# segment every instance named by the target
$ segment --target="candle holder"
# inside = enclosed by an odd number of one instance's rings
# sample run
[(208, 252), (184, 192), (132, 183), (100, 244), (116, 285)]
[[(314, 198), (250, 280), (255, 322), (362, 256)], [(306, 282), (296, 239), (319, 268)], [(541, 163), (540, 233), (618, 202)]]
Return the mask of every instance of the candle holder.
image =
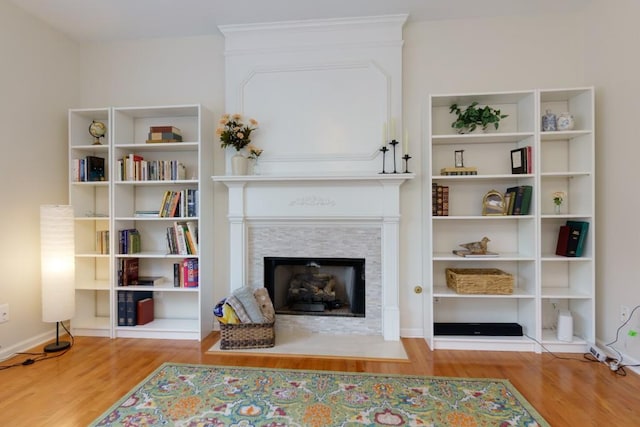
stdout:
[(408, 162), (412, 157), (410, 155), (406, 154), (401, 158), (403, 158), (405, 162), (405, 166), (404, 173), (411, 173), (408, 169)]
[(400, 142), (394, 139), (389, 143), (392, 145), (393, 149), (393, 172), (394, 174), (397, 173), (396, 168), (396, 147), (399, 143)]
[(380, 174), (384, 174), (388, 173), (385, 171), (385, 162), (386, 152), (390, 150), (388, 148), (386, 145), (381, 148), (378, 150), (382, 152), (382, 172), (381, 170)]

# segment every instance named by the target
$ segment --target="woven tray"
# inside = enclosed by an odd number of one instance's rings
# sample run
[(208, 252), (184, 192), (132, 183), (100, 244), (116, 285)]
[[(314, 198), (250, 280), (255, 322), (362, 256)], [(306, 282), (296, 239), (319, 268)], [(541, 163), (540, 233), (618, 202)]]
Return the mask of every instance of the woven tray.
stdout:
[(512, 275), (498, 269), (483, 269), (479, 268), (473, 269), (462, 269), (446, 268), (446, 278), (447, 286), (460, 294), (490, 294), (505, 295), (513, 293), (514, 280)]
[(275, 333), (274, 322), (269, 323), (250, 323), (228, 324), (220, 323), (221, 336), (220, 345), (220, 349), (224, 350), (229, 349), (240, 349), (263, 348), (273, 347), (275, 344)]

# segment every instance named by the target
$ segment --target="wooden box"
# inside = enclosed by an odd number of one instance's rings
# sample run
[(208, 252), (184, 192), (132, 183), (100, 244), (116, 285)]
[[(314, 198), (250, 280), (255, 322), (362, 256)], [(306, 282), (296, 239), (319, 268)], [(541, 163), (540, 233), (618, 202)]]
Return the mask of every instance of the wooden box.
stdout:
[(514, 280), (512, 275), (498, 269), (486, 268), (472, 268), (466, 269), (446, 268), (446, 278), (447, 286), (460, 294), (485, 294), (508, 295), (513, 293)]

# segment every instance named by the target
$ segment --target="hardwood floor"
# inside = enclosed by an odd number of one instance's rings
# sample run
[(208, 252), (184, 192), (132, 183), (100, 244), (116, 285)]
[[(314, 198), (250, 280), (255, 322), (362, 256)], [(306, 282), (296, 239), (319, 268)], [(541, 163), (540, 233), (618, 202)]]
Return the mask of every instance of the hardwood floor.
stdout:
[[(531, 353), (429, 350), (423, 339), (402, 339), (411, 362), (395, 363), (346, 359), (321, 359), (294, 357), (211, 355), (204, 354), (219, 337), (215, 331), (204, 342), (164, 340), (117, 339), (76, 337), (73, 348), (65, 354), (27, 365), (20, 365), (24, 360), (35, 356), (20, 355), (0, 363), (2, 367), (19, 362), (17, 367), (0, 370), (0, 426), (39, 426), (70, 427), (85, 426), (102, 413), (162, 363), (167, 361), (185, 363), (360, 372), (429, 375), (459, 377), (507, 378), (552, 426), (623, 426), (640, 425), (640, 376), (628, 370), (627, 377), (616, 375), (603, 364), (555, 359), (552, 355)], [(582, 361), (582, 355), (565, 355)], [(34, 352), (42, 351), (39, 346)]]

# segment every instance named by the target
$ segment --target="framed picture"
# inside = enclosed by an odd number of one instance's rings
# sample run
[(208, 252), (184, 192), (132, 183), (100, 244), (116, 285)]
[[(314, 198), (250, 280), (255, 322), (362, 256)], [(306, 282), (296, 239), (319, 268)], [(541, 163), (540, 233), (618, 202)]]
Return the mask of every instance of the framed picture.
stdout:
[(463, 167), (464, 167), (463, 156), (463, 154), (464, 150), (456, 150), (455, 153), (455, 159), (454, 164), (456, 168)]
[(484, 195), (483, 202), (483, 206), (482, 215), (486, 216), (497, 215), (505, 215), (505, 200), (503, 194), (495, 190), (491, 190)]

